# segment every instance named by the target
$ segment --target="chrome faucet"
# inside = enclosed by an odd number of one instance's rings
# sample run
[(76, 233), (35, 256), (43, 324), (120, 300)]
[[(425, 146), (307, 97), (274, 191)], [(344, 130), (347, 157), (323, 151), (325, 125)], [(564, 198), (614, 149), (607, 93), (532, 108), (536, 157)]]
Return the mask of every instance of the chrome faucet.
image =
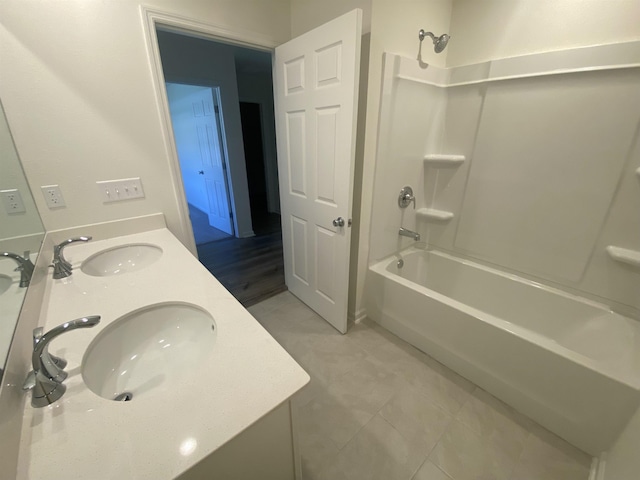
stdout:
[(63, 249), (71, 243), (80, 242), (87, 242), (91, 240), (92, 236), (81, 236), (79, 237), (70, 238), (53, 247), (54, 249), (54, 257), (51, 265), (54, 269), (53, 276), (54, 279), (60, 279), (68, 277), (72, 275), (72, 265), (64, 258)]
[(35, 328), (34, 333), (34, 348), (32, 356), (32, 363), (33, 369), (28, 375), (23, 385), (23, 389), (32, 391), (31, 405), (36, 409), (51, 404), (62, 397), (66, 390), (66, 386), (62, 383), (67, 376), (63, 369), (67, 362), (48, 353), (48, 345), (52, 340), (65, 332), (81, 328), (89, 328), (98, 324), (101, 316), (89, 316), (70, 321), (56, 327), (42, 336), (42, 328)]
[(18, 263), (18, 266), (15, 271), (20, 271), (21, 275), (19, 286), (23, 288), (28, 286), (31, 280), (33, 272), (35, 267), (30, 258), (30, 254), (29, 250), (24, 252), (24, 257), (10, 252), (4, 252), (0, 253), (0, 255), (12, 259)]
[(412, 238), (416, 241), (419, 241), (421, 237), (419, 233), (401, 227), (399, 231), (399, 235), (407, 237)]
[[(49, 353), (47, 348), (45, 348), (40, 356), (42, 368), (41, 369), (42, 373), (47, 377), (60, 382), (64, 381), (68, 375), (64, 370), (67, 364), (66, 360)], [(34, 350), (43, 337), (44, 332), (43, 327), (38, 327), (33, 330), (33, 346)]]

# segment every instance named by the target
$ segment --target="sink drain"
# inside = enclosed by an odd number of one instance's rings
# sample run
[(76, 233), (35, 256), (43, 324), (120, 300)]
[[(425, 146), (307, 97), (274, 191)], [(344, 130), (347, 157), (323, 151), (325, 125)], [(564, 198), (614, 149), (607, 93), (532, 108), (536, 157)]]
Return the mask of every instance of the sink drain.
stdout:
[(132, 400), (133, 396), (133, 394), (129, 392), (124, 392), (115, 396), (113, 400), (116, 401), (120, 401), (124, 402)]

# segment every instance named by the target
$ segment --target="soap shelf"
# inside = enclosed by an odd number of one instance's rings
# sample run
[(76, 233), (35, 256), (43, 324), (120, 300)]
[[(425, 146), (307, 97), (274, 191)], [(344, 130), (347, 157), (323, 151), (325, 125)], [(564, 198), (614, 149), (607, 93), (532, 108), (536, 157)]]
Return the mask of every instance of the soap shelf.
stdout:
[[(425, 168), (430, 167), (440, 169), (451, 169), (456, 168), (463, 164), (466, 158), (464, 155), (444, 154), (432, 154), (424, 155), (424, 164)], [(449, 222), (454, 216), (453, 212), (431, 208), (421, 208), (416, 211), (417, 217), (432, 222)], [(435, 190), (434, 196), (437, 196), (438, 178), (439, 175), (434, 175), (435, 184), (432, 186)]]
[(619, 262), (624, 263), (640, 268), (640, 251), (636, 251), (619, 247), (613, 246), (607, 246), (606, 249), (607, 252), (612, 259)]
[(465, 155), (438, 154), (428, 154), (424, 156), (425, 167), (426, 166), (438, 168), (454, 168), (460, 166), (465, 160)]
[(447, 222), (451, 220), (454, 216), (452, 212), (434, 209), (432, 208), (421, 208), (416, 211), (416, 215), (425, 219), (429, 221), (434, 221)]

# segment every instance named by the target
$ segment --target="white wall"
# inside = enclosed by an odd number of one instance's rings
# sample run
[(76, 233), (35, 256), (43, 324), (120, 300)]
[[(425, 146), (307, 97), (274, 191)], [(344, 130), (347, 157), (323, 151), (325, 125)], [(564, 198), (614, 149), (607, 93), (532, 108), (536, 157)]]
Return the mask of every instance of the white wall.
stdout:
[[(14, 146), (10, 130), (0, 105), (0, 190), (18, 189), (26, 211), (22, 213), (8, 213), (0, 202), (0, 242), (5, 239), (15, 237), (21, 237), (43, 232), (43, 227), (20, 162), (19, 156)], [(8, 247), (1, 243), (0, 250), (4, 251)], [(22, 250), (13, 253), (23, 254)]]
[(448, 49), (447, 66), (453, 66), (471, 64), (499, 58), (578, 47), (636, 40), (640, 39), (640, 5), (636, 0), (454, 0), (451, 27), (451, 39)]
[(292, 38), (307, 32), (333, 19), (354, 9), (359, 8), (363, 10), (362, 31), (363, 35), (368, 34), (371, 29), (371, 8), (372, 0), (291, 0), (291, 34)]
[[(57, 229), (163, 211), (170, 229), (187, 245), (193, 241), (179, 215), (178, 198), (170, 178), (170, 160), (163, 136), (161, 116), (157, 105), (140, 12), (140, 4), (173, 12), (188, 18), (230, 30), (244, 32), (247, 38), (258, 36), (276, 44), (289, 40), (290, 24), (288, 0), (245, 0), (237, 1), (163, 0), (106, 2), (77, 0), (54, 2), (42, 0), (3, 0), (0, 4), (0, 63), (3, 67), (0, 79), (0, 93), (31, 188), (38, 193), (40, 185), (59, 184), (67, 203), (67, 208), (52, 210), (47, 209), (41, 194), (35, 196), (46, 229)], [(102, 204), (95, 184), (97, 180), (124, 178), (141, 176), (146, 196), (145, 200), (112, 204)]]

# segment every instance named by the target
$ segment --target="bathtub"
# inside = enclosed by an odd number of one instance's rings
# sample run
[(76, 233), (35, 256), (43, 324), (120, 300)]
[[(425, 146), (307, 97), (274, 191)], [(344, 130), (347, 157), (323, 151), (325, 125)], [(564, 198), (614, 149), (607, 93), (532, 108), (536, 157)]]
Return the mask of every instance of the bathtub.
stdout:
[(603, 305), (509, 274), (437, 251), (412, 248), (400, 253), (405, 266), (398, 268), (398, 256), (392, 256), (370, 267), (367, 278), (366, 314), (375, 321), (587, 453), (597, 455), (610, 448), (640, 403), (640, 322), (618, 315)]

